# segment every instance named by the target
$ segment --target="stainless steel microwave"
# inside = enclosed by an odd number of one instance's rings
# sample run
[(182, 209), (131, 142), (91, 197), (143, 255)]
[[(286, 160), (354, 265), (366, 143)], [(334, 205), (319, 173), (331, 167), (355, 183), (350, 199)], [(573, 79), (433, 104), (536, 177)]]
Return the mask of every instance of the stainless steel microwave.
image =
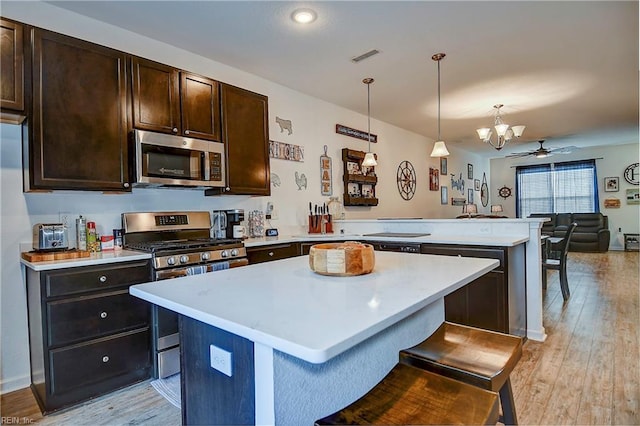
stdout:
[(205, 188), (225, 186), (225, 172), (224, 145), (221, 143), (146, 131), (133, 130), (133, 141), (135, 148), (136, 178), (135, 186), (149, 186), (196, 187)]

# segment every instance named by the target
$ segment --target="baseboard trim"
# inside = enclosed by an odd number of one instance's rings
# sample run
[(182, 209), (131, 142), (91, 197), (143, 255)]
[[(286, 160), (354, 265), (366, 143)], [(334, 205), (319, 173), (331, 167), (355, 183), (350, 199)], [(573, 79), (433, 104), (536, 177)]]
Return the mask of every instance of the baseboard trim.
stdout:
[(15, 391), (30, 387), (31, 382), (29, 374), (24, 376), (11, 378), (12, 379), (3, 379), (0, 383), (0, 394), (4, 394)]

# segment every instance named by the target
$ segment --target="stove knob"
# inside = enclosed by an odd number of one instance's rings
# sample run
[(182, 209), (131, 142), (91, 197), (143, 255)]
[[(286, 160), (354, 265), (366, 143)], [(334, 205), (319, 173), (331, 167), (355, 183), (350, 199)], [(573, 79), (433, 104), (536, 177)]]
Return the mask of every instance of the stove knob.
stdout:
[(180, 263), (184, 263), (183, 264), (188, 262), (189, 260), (188, 256), (184, 255), (183, 254), (180, 258)]
[(201, 258), (204, 262), (205, 261), (210, 259), (210, 253), (208, 252), (203, 252), (205, 253), (202, 253)]
[(238, 256), (238, 254), (239, 254), (237, 249), (232, 249), (231, 252), (231, 256)]
[(221, 257), (224, 258), (228, 257), (229, 255), (229, 254), (227, 250), (223, 250), (221, 253)]
[(175, 265), (175, 258), (173, 257), (168, 257), (166, 261), (168, 265)]

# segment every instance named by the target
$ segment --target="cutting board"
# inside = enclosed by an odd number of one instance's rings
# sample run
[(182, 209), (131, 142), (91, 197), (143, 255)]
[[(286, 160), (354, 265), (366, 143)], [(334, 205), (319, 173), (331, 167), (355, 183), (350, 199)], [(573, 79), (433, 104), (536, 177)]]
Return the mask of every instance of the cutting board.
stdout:
[(90, 257), (90, 251), (84, 251), (73, 249), (69, 250), (48, 252), (35, 252), (37, 251), (23, 252), (21, 254), (22, 258), (30, 262), (54, 261), (55, 260), (67, 260), (72, 259)]

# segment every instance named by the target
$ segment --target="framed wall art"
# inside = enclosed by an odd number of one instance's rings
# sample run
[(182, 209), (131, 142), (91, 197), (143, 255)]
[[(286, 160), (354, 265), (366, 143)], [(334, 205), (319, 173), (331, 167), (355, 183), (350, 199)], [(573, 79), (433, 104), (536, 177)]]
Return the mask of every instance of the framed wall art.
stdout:
[(445, 157), (440, 157), (440, 174), (443, 175), (447, 175), (447, 158)]
[(474, 182), (474, 187), (475, 191), (480, 191), (480, 181), (479, 179), (475, 179)]
[(605, 192), (618, 192), (619, 190), (619, 177), (605, 177), (604, 180), (604, 188)]
[(468, 176), (467, 178), (469, 179), (473, 179), (473, 166), (472, 164), (468, 164), (467, 166)]
[(448, 191), (447, 186), (442, 186), (440, 187), (441, 197), (441, 205), (448, 205)]
[(627, 189), (626, 192), (626, 196), (627, 204), (640, 204), (640, 191), (637, 187), (632, 189)]
[(473, 204), (474, 202), (474, 190), (473, 188), (469, 188), (468, 190), (467, 201), (468, 199), (468, 204)]
[(429, 167), (429, 190), (433, 191), (437, 191), (439, 188), (439, 173), (438, 169)]

